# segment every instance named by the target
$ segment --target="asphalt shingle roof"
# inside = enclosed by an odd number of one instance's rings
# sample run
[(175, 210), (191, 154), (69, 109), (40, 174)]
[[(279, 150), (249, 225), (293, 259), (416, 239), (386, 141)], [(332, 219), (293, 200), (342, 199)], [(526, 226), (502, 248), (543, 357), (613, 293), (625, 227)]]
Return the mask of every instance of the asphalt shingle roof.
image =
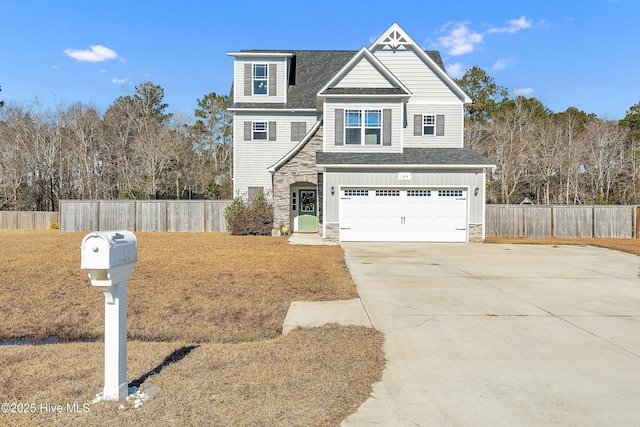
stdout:
[[(330, 81), (358, 52), (353, 50), (243, 50), (241, 52), (263, 52), (290, 53), (295, 55), (295, 84), (288, 85), (287, 103), (233, 103), (234, 85), (231, 88), (229, 108), (301, 109), (316, 109), (318, 91)], [(425, 51), (438, 66), (445, 70), (440, 54), (436, 51)], [(394, 94), (401, 93), (394, 89)], [(367, 93), (372, 93), (369, 88)]]
[(466, 148), (405, 148), (402, 153), (374, 153), (370, 152), (364, 153), (316, 152), (316, 163), (320, 165), (371, 165), (375, 166), (380, 165), (422, 165), (429, 166), (448, 165), (493, 166), (493, 162), (470, 149)]

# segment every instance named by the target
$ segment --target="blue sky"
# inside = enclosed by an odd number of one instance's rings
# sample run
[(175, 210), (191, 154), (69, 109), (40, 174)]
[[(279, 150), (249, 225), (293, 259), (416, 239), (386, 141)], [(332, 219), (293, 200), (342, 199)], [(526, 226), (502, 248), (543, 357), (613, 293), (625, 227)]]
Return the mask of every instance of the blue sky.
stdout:
[(152, 1), (0, 0), (0, 97), (6, 101), (29, 104), (37, 100), (46, 107), (81, 102), (94, 105), (103, 112), (120, 96), (134, 93), (136, 84), (149, 80), (165, 89), (165, 99), (171, 111), (192, 114), (198, 99), (209, 93), (228, 94), (232, 78), (232, 59), (227, 52), (245, 49), (358, 49), (367, 46), (395, 21), (425, 48), (440, 50), (450, 76), (459, 78), (467, 68), (477, 64), (512, 92), (537, 98), (554, 111), (560, 112), (571, 106), (607, 119), (621, 119), (632, 105), (640, 102), (640, 3), (636, 0), (517, 0), (484, 2), (472, 1), (370, 1), (366, 3), (330, 0), (317, 2), (285, 1)]

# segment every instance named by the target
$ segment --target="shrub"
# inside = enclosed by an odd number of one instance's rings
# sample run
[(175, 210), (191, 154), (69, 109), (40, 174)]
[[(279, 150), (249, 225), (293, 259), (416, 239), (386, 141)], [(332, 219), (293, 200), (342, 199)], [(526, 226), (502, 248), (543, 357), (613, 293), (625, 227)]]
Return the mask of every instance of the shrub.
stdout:
[(247, 201), (240, 197), (235, 198), (232, 203), (225, 210), (225, 216), (229, 232), (234, 235), (271, 235), (273, 226), (273, 206), (266, 198), (263, 192), (258, 192)]
[(50, 224), (50, 229), (55, 229), (55, 230), (59, 229), (59, 223), (55, 222)]

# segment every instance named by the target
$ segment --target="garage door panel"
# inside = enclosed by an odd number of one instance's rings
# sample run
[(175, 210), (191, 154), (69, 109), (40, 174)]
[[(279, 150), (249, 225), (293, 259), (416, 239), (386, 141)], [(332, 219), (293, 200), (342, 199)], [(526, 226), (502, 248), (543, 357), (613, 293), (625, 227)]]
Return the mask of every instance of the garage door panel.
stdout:
[[(385, 189), (381, 190), (371, 189), (364, 191), (360, 188), (358, 197), (340, 197), (340, 237), (342, 241), (400, 241), (465, 242), (467, 238), (467, 210), (466, 190), (460, 189)], [(356, 194), (353, 189), (350, 194)], [(346, 194), (344, 190), (341, 194)]]

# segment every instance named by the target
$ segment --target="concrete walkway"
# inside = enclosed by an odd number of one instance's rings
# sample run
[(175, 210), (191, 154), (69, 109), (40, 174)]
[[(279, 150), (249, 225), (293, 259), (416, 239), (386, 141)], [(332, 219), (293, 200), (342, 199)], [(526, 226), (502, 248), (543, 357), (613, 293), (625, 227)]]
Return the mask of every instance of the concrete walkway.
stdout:
[(342, 426), (549, 426), (607, 426), (640, 425), (640, 257), (609, 250), (589, 247), (469, 244), (429, 244), (343, 243), (348, 265), (373, 326), (384, 333), (388, 363), (381, 382), (375, 385), (372, 395)]

